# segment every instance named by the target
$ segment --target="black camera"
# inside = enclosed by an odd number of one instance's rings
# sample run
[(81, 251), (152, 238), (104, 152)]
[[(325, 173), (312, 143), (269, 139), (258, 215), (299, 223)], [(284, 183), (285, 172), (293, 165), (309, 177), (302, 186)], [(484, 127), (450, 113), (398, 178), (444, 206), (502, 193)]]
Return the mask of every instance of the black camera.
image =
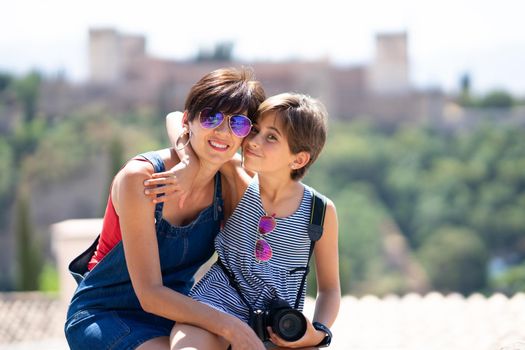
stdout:
[(269, 335), (267, 331), (268, 326), (281, 338), (287, 341), (296, 341), (303, 337), (306, 332), (307, 326), (306, 320), (304, 316), (301, 312), (290, 307), (288, 303), (283, 299), (275, 298), (270, 301), (266, 310), (255, 310), (250, 316), (249, 325), (263, 342), (269, 340)]

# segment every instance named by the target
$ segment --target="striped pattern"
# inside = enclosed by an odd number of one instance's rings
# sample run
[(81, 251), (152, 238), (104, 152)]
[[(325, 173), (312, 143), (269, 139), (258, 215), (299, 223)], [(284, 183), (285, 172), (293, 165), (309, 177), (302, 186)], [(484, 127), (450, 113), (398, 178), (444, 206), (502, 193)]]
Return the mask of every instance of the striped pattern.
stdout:
[[(305, 189), (302, 201), (297, 211), (286, 218), (276, 218), (277, 224), (275, 229), (263, 238), (271, 245), (273, 257), (267, 262), (257, 262), (254, 255), (255, 243), (259, 236), (258, 229), (258, 222), (260, 217), (266, 214), (262, 206), (257, 178), (255, 178), (250, 184), (232, 215), (216, 238), (215, 247), (221, 260), (239, 284), (244, 296), (254, 309), (264, 309), (268, 301), (276, 297), (284, 299), (292, 306), (294, 305), (307, 262), (310, 243), (307, 231), (307, 227), (310, 219), (311, 193), (308, 186), (304, 185)], [(249, 309), (242, 301), (235, 289), (230, 285), (227, 277), (217, 265), (213, 265), (206, 275), (196, 284), (189, 296), (222, 311), (236, 316), (244, 321), (248, 321)], [(301, 311), (304, 304), (304, 290), (300, 303)], [(297, 267), (300, 271), (292, 272)]]

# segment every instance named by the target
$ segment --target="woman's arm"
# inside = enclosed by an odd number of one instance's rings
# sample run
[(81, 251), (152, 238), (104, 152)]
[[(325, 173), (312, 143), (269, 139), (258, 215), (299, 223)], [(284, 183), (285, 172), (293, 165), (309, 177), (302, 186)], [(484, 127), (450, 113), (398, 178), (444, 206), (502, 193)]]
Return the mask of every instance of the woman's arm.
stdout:
[[(332, 201), (328, 200), (325, 217), (323, 234), (320, 240), (316, 244), (314, 249), (317, 283), (317, 296), (314, 314), (313, 318), (313, 322), (319, 322), (330, 328), (333, 324), (337, 316), (339, 309), (341, 296), (339, 274), (338, 241), (338, 223), (335, 205)], [(279, 338), (269, 329), (272, 341), (276, 344), (284, 348), (297, 348), (317, 345), (324, 339), (325, 333), (315, 329), (309, 320), (307, 323), (307, 330), (305, 336), (296, 342), (286, 342)]]
[(142, 307), (146, 311), (173, 320), (197, 326), (223, 337), (231, 343), (242, 348), (264, 349), (260, 341), (252, 330), (240, 320), (191, 299), (163, 285), (154, 220), (154, 204), (143, 195), (142, 188), (144, 180), (149, 178), (153, 171), (152, 166), (148, 163), (137, 161), (131, 161), (117, 174), (112, 191), (112, 197), (115, 208), (119, 216), (126, 262), (134, 289)]

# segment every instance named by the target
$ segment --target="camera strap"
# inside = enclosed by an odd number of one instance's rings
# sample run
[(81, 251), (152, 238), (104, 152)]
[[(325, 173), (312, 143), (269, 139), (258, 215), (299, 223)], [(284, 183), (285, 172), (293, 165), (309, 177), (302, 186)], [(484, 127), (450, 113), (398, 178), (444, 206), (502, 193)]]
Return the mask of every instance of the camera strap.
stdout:
[[(305, 285), (307, 276), (309, 272), (309, 264), (314, 250), (315, 244), (322, 236), (323, 232), (323, 228), (326, 210), (327, 198), (313, 189), (311, 189), (312, 198), (311, 209), (310, 222), (308, 226), (308, 232), (310, 240), (311, 241), (307, 263), (304, 269), (304, 273), (296, 299), (294, 308), (298, 309)], [(292, 273), (298, 270), (296, 269), (289, 272)]]
[[(312, 189), (310, 189), (312, 200), (311, 204), (310, 221), (307, 228), (309, 237), (311, 242), (310, 245), (307, 263), (305, 267), (297, 268), (290, 271), (290, 275), (303, 269), (304, 273), (296, 299), (294, 309), (298, 309), (303, 292), (309, 270), (309, 263), (314, 250), (315, 244), (321, 237), (323, 233), (323, 227), (326, 209), (327, 200), (325, 196)], [(235, 289), (252, 314), (254, 310), (250, 303), (245, 298), (240, 289), (239, 285), (233, 276), (223, 263), (219, 257), (216, 263), (223, 271), (228, 278), (230, 283)]]
[(235, 289), (242, 300), (246, 305), (249, 309), (250, 313), (254, 313), (254, 310), (250, 303), (246, 300), (242, 292), (241, 291), (239, 286), (233, 275), (230, 272), (224, 265), (219, 257), (216, 262), (216, 263), (223, 271), (228, 278), (230, 283)]

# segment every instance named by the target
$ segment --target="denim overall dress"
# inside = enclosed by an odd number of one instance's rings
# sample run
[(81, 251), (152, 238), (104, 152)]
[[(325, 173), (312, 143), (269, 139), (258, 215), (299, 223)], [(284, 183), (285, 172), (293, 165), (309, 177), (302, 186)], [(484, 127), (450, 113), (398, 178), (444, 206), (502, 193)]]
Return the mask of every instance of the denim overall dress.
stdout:
[[(146, 341), (156, 337), (168, 336), (175, 322), (147, 312), (142, 309), (132, 286), (125, 259), (122, 240), (89, 272), (87, 268), (88, 262), (96, 249), (100, 235), (87, 250), (72, 261), (69, 268), (78, 285), (68, 309), (65, 327), (66, 338), (71, 349), (134, 349)], [(215, 177), (215, 187), (213, 204), (201, 211), (195, 220), (186, 226), (174, 227), (162, 218), (163, 203), (158, 203), (155, 208), (155, 222), (162, 275), (164, 285), (184, 295), (188, 294), (194, 282), (194, 275), (198, 268), (212, 256), (214, 239), (218, 232), (223, 215), (222, 207), (221, 178), (218, 172)], [(165, 168), (162, 158), (155, 151), (139, 155), (152, 163), (156, 172), (162, 172)]]

